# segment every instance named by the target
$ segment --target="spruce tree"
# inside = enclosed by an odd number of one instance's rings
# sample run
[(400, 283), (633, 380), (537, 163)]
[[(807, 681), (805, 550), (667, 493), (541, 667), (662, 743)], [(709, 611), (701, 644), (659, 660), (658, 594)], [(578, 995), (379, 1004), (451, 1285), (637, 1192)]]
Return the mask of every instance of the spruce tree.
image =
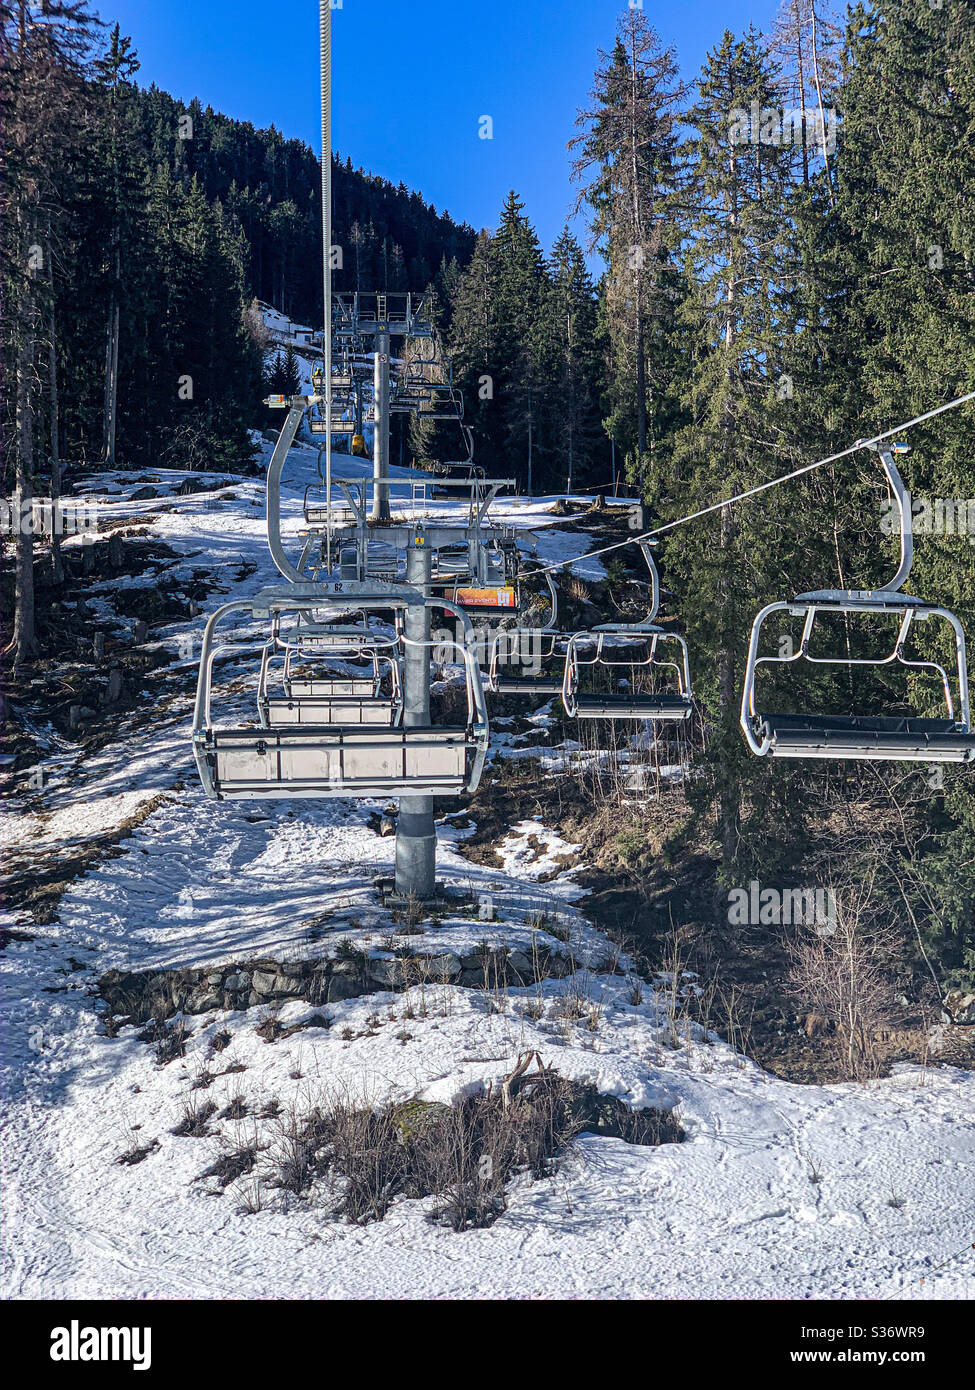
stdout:
[(577, 152), (572, 175), (581, 185), (580, 201), (586, 201), (593, 211), (593, 244), (601, 249), (608, 265), (603, 287), (604, 320), (609, 346), (609, 432), (629, 458), (631, 477), (641, 485), (654, 468), (654, 453), (661, 426), (658, 403), (670, 384), (674, 363), (669, 347), (677, 289), (674, 254), (679, 237), (678, 137), (682, 93), (674, 51), (662, 47), (658, 36), (641, 8), (630, 8), (621, 16), (612, 53), (601, 53), (590, 107), (578, 114), (579, 133), (569, 144)]
[[(711, 503), (774, 475), (790, 433), (790, 401), (780, 399), (778, 362), (793, 326), (789, 308), (791, 151), (775, 138), (771, 118), (778, 106), (773, 67), (759, 37), (753, 31), (740, 40), (728, 32), (708, 56), (688, 120), (691, 130), (687, 151), (690, 209), (683, 247), (683, 274), (690, 293), (681, 311), (694, 358), (694, 377), (682, 403), (691, 420), (677, 435), (669, 476), (655, 475), (650, 496), (663, 514)], [(799, 547), (788, 535), (786, 498), (768, 493), (759, 502), (721, 512), (678, 533), (664, 548), (681, 598), (681, 615), (696, 651), (703, 677), (698, 684), (711, 719), (707, 773), (696, 789), (698, 803), (716, 801), (722, 864), (726, 877), (739, 857), (748, 786), (764, 775), (744, 751), (738, 727), (740, 663), (749, 625), (766, 587), (788, 583), (789, 560)]]

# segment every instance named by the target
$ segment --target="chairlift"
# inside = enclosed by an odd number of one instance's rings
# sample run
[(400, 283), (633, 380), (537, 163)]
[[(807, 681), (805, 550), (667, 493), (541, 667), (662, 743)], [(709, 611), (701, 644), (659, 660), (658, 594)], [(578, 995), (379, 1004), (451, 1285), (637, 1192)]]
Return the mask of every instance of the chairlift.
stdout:
[(568, 635), (557, 630), (557, 592), (549, 572), (542, 574), (548, 590), (549, 612), (545, 622), (532, 627), (516, 626), (496, 631), (492, 639), (488, 657), (489, 689), (495, 693), (531, 696), (538, 695), (558, 695), (562, 693)]
[(521, 604), (519, 558), (516, 544), (506, 531), (494, 528), (486, 533), (478, 531), (467, 547), (451, 547), (438, 556), (432, 583), (448, 600), (472, 616), (484, 617), (509, 615), (518, 612)]
[[(877, 448), (898, 509), (900, 525), (900, 563), (891, 581), (875, 590), (821, 590), (800, 594), (792, 602), (773, 602), (759, 611), (752, 626), (741, 708), (741, 725), (750, 748), (758, 756), (825, 759), (945, 762), (975, 761), (975, 735), (971, 728), (966, 648), (963, 629), (957, 617), (945, 608), (900, 592), (910, 573), (913, 557), (913, 531), (910, 499), (893, 457), (910, 451), (904, 443)], [(943, 693), (946, 717), (843, 715), (811, 713), (775, 713), (757, 708), (755, 686), (757, 667), (772, 663), (787, 664), (800, 660), (817, 665), (878, 668), (895, 665), (936, 674)], [(892, 651), (881, 657), (815, 656), (810, 649), (817, 617), (822, 614), (884, 614), (898, 620)], [(955, 667), (953, 679), (939, 662), (907, 659), (904, 649), (914, 624), (943, 618), (954, 633)], [(781, 612), (804, 619), (798, 650), (791, 654), (759, 655), (761, 628), (771, 614)]]
[(464, 722), (452, 725), (279, 724), (257, 727), (239, 724), (217, 725), (212, 716), (212, 672), (218, 644), (217, 626), (232, 613), (248, 613), (253, 621), (284, 612), (309, 615), (323, 606), (321, 587), (296, 583), (288, 588), (265, 590), (252, 598), (225, 603), (212, 614), (204, 631), (193, 723), (194, 755), (206, 795), (218, 799), (311, 798), (453, 795), (477, 789), (487, 749), (489, 730), (483, 687), (470, 640), (471, 624), (457, 608), (405, 588), (372, 594), (362, 586), (354, 602), (363, 613), (393, 611), (402, 616), (413, 605), (448, 609), (465, 627), (465, 642), (449, 643), (464, 669), (467, 706)]
[[(327, 646), (320, 642), (310, 648), (307, 634), (295, 641), (282, 640), (278, 634), (266, 645), (258, 683), (258, 710), (262, 726), (375, 724), (392, 726), (401, 723), (403, 704), (401, 687), (398, 638), (343, 627), (331, 629)], [(272, 659), (282, 654), (281, 695), (270, 695), (269, 686)], [(309, 676), (304, 669), (311, 663), (317, 674)], [(296, 660), (300, 665), (301, 675), (295, 675)], [(340, 664), (346, 668), (341, 674), (335, 670)]]
[[(569, 718), (623, 720), (682, 721), (691, 717), (693, 706), (687, 643), (683, 637), (655, 623), (659, 602), (659, 577), (649, 542), (639, 542), (650, 571), (651, 608), (642, 624), (601, 624), (587, 631), (573, 633), (568, 641), (562, 690), (563, 705)], [(639, 689), (640, 679), (655, 680), (661, 669), (670, 671), (668, 690)], [(668, 644), (675, 644), (679, 651), (669, 660), (663, 655)], [(621, 678), (620, 672), (627, 668), (630, 678)]]

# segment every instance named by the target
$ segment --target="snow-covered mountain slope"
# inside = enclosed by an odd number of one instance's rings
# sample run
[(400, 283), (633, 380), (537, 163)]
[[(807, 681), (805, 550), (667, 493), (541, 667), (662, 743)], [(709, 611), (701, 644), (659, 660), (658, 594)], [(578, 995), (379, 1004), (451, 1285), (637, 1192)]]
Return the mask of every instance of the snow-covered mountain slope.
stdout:
[[(585, 917), (573, 847), (526, 815), (498, 837), (499, 868), (464, 858), (462, 817), (440, 823), (439, 877), (490, 913), (450, 908), (403, 935), (375, 895), (373, 879), (392, 870), (393, 839), (378, 834), (378, 803), (208, 803), (200, 792), (188, 745), (189, 688), (148, 721), (120, 721), (117, 738), (86, 759), (68, 747), (52, 749), (45, 791), (6, 807), (1, 829), (8, 848), (55, 857), (132, 824), (131, 833), (64, 890), (55, 923), (40, 927), (9, 911), (0, 920), (34, 937), (9, 943), (4, 958), (4, 1291), (7, 1297), (311, 1298), (963, 1297), (971, 1290), (975, 1079), (961, 1070), (902, 1067), (877, 1084), (797, 1087), (769, 1076), (718, 1038), (675, 1016), (673, 982), (638, 983), (627, 960)], [(200, 1177), (217, 1156), (247, 1143), (268, 1154), (280, 1140), (280, 1113), (305, 1113), (335, 1093), (370, 1104), (415, 1097), (447, 1103), (499, 1079), (531, 1048), (560, 1073), (638, 1107), (675, 1108), (686, 1140), (648, 1148), (587, 1134), (576, 1140), (553, 1178), (515, 1181), (506, 1210), (490, 1228), (457, 1233), (428, 1222), (429, 1201), (397, 1199), (384, 1220), (362, 1227), (328, 1219), (322, 1207), (272, 1194), (248, 1212), (245, 1192)], [(538, 983), (470, 989), (448, 975), (316, 1006), (296, 998), (275, 1009), (277, 1040), (267, 1041), (267, 1007), (190, 1014), (184, 1054), (162, 1066), (134, 1025), (107, 1037), (93, 991), (103, 971), (163, 970), (271, 958), (281, 963), (336, 953), (340, 946), (378, 964), (405, 943), (417, 954), (459, 959), (484, 947), (528, 953), (540, 943), (567, 964)], [(211, 592), (204, 609), (272, 581), (259, 484), (235, 478), (222, 490), (180, 497), (160, 474), (159, 498), (131, 500), (142, 480), (98, 478), (104, 518), (139, 514), (178, 555), (174, 571), (210, 567), (225, 593)], [(501, 518), (541, 532), (536, 553), (545, 560), (571, 560), (583, 580), (603, 572), (586, 535), (561, 528), (546, 499), (500, 503)], [(217, 1109), (204, 1138), (173, 1134), (188, 1104), (204, 1094)], [(200, 619), (151, 633), (189, 673), (185, 639), (199, 634)], [(292, 535), (300, 525), (299, 455), (285, 516)], [(103, 583), (106, 613), (120, 582)], [(232, 664), (221, 678), (231, 687), (240, 674)], [(144, 1148), (141, 1162), (117, 1161)]]

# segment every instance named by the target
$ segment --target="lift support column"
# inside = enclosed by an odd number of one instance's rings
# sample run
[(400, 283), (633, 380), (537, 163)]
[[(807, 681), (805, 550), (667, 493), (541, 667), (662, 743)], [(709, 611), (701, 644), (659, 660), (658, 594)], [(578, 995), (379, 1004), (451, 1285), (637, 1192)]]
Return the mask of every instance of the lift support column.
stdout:
[(374, 491), (371, 519), (379, 523), (390, 520), (389, 497), (389, 379), (390, 337), (387, 326), (382, 326), (375, 337), (374, 390)]
[[(395, 852), (395, 893), (402, 898), (431, 899), (435, 896), (436, 840), (433, 796), (402, 796), (400, 800)], [(428, 726), (430, 722), (430, 608), (411, 607), (406, 610), (405, 623), (406, 640), (403, 675), (404, 726)], [(407, 552), (406, 583), (429, 596), (431, 575), (431, 552), (426, 545), (414, 545)]]

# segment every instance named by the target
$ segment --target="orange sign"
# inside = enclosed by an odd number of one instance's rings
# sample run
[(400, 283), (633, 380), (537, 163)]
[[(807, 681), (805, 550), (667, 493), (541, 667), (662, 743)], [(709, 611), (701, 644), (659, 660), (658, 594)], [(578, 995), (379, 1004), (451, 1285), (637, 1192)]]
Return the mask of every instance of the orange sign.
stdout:
[(458, 588), (455, 592), (454, 598), (457, 603), (463, 606), (477, 607), (516, 608), (516, 593), (513, 587), (507, 586), (500, 588)]

